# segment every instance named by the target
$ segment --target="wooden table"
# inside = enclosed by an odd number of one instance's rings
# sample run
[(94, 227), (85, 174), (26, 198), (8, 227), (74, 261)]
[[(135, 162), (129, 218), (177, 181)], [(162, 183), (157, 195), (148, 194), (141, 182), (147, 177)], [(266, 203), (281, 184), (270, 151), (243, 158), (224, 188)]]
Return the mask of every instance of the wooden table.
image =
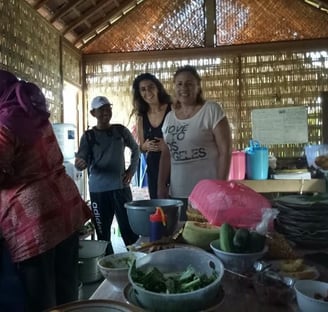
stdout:
[[(254, 291), (249, 282), (246, 281), (239, 277), (233, 276), (229, 273), (225, 273), (222, 283), (224, 291), (224, 297), (222, 303), (218, 308), (220, 312), (290, 312), (299, 312), (295, 303), (285, 306), (278, 306), (263, 304), (258, 300)], [(106, 279), (102, 283), (90, 298), (91, 299), (108, 299), (122, 302), (126, 302), (122, 291), (119, 292), (114, 290), (110, 283)], [(211, 310), (211, 312), (215, 312), (217, 310)]]
[[(222, 304), (219, 306), (218, 311), (223, 312), (298, 312), (299, 310), (295, 301), (288, 305), (282, 306), (283, 305), (278, 306), (261, 303), (256, 295), (251, 283), (247, 280), (227, 272), (225, 272), (222, 282), (224, 293), (224, 298)], [(123, 291), (116, 291), (106, 279), (98, 288), (90, 298), (91, 299), (108, 299), (125, 302)], [(315, 265), (320, 274), (319, 280), (328, 282), (328, 269), (316, 263), (308, 263), (306, 264)], [(312, 250), (307, 250), (305, 251), (299, 251), (301, 257), (306, 253), (315, 252)]]
[(326, 183), (325, 179), (296, 180), (277, 180), (270, 179), (266, 180), (244, 180), (234, 181), (243, 184), (249, 187), (259, 193), (325, 193), (327, 189)]
[(125, 300), (123, 294), (123, 288), (122, 290), (118, 290), (113, 287), (110, 283), (110, 282), (105, 279), (99, 286), (95, 291), (90, 298), (91, 299), (108, 299), (117, 301), (121, 302), (125, 302)]

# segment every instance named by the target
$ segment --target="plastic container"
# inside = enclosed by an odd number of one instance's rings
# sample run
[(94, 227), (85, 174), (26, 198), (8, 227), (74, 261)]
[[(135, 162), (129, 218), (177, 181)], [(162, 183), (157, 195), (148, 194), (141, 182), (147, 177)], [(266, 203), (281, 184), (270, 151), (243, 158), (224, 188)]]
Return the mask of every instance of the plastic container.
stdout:
[[(328, 301), (322, 299), (327, 297), (328, 283), (320, 281), (312, 280), (296, 280), (294, 287), (296, 294), (296, 299), (299, 310), (303, 312), (328, 312)], [(320, 299), (316, 299), (318, 294), (319, 294), (324, 298)]]
[(229, 175), (229, 180), (243, 180), (245, 179), (246, 167), (246, 156), (244, 151), (234, 151), (232, 152), (231, 161)]
[(129, 223), (134, 233), (146, 237), (150, 237), (150, 225), (149, 216), (156, 212), (156, 207), (161, 207), (165, 214), (167, 218), (167, 224), (164, 235), (169, 236), (173, 234), (178, 227), (178, 223), (180, 216), (180, 210), (184, 203), (180, 200), (170, 199), (150, 199), (146, 200), (137, 200), (125, 203), (124, 205), (127, 210), (128, 217)]
[(95, 282), (101, 279), (102, 275), (97, 265), (98, 260), (104, 256), (108, 242), (100, 240), (96, 241), (97, 240), (79, 240), (79, 252), (78, 269), (79, 279), (83, 284)]
[(260, 146), (258, 142), (250, 140), (250, 147), (246, 149), (246, 172), (248, 180), (264, 180), (268, 179), (269, 163), (269, 155), (268, 148)]
[(160, 207), (156, 207), (156, 209), (155, 213), (150, 215), (149, 217), (150, 223), (150, 241), (156, 241), (161, 239), (164, 233), (166, 225), (166, 219), (167, 219), (163, 211)]
[(64, 158), (64, 161), (68, 161), (75, 158), (76, 140), (76, 127), (74, 124), (62, 123), (54, 123), (53, 126), (54, 132), (61, 150)]
[(307, 161), (308, 167), (311, 168), (311, 167), (318, 168), (318, 167), (315, 163), (316, 156), (317, 157), (323, 155), (328, 155), (328, 144), (321, 144), (317, 145), (308, 145), (304, 147), (305, 154)]

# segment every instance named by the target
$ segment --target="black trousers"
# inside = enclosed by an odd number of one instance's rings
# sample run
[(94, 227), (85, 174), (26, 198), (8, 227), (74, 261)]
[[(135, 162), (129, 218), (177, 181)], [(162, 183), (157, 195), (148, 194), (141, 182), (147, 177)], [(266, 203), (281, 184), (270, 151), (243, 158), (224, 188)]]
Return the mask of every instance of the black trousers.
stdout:
[(15, 265), (12, 261), (9, 251), (5, 242), (0, 239), (0, 311), (21, 312), (25, 311), (25, 296), (21, 280), (20, 279)]
[(90, 192), (91, 206), (96, 231), (98, 239), (108, 241), (109, 245), (105, 253), (108, 254), (113, 253), (110, 242), (111, 242), (111, 226), (115, 214), (123, 240), (126, 246), (133, 244), (138, 238), (138, 237), (132, 230), (129, 223), (126, 209), (123, 205), (127, 202), (132, 201), (132, 195), (130, 187), (127, 187), (122, 189), (104, 192), (98, 192), (96, 193)]
[(37, 312), (78, 299), (78, 257), (79, 235), (75, 233), (54, 248), (40, 255), (24, 261), (17, 264), (18, 272), (21, 278), (26, 296), (26, 312)]
[(160, 153), (158, 152), (149, 152), (147, 156), (147, 177), (148, 187), (150, 199), (158, 199), (157, 192), (158, 177), (159, 169)]

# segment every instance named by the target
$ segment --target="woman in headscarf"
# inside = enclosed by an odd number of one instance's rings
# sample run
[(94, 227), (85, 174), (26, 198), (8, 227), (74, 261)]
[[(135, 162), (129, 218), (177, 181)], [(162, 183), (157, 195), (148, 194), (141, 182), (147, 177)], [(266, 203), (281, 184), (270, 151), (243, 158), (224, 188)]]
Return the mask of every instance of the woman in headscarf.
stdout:
[(49, 119), (50, 114), (47, 107), (45, 98), (40, 89), (34, 84), (18, 80), (13, 74), (0, 69), (0, 232), (9, 251), (24, 289), (26, 305), (26, 311), (38, 312), (48, 308), (78, 299), (78, 231), (90, 217), (90, 210), (82, 199), (74, 182), (66, 173), (63, 164), (63, 158)]

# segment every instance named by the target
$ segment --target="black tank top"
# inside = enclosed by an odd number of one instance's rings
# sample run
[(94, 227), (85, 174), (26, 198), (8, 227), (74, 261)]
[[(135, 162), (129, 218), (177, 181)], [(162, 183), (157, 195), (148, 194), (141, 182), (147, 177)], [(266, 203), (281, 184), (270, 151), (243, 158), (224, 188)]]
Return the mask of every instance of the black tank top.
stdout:
[(144, 140), (150, 139), (151, 140), (155, 138), (156, 137), (161, 138), (163, 137), (162, 130), (161, 130), (165, 117), (170, 110), (172, 109), (168, 105), (163, 119), (158, 127), (153, 127), (150, 122), (147, 114), (146, 113), (143, 117), (143, 124)]
[[(151, 199), (157, 198), (157, 186), (159, 167), (160, 155), (162, 154), (159, 152), (148, 152), (146, 157), (147, 167), (147, 172), (148, 184), (149, 194)], [(168, 106), (165, 113), (164, 117), (162, 121), (158, 127), (153, 127), (150, 123), (147, 114), (144, 115), (143, 122), (144, 140), (148, 139), (161, 138), (163, 137), (162, 130), (161, 130), (166, 114), (172, 109)]]

